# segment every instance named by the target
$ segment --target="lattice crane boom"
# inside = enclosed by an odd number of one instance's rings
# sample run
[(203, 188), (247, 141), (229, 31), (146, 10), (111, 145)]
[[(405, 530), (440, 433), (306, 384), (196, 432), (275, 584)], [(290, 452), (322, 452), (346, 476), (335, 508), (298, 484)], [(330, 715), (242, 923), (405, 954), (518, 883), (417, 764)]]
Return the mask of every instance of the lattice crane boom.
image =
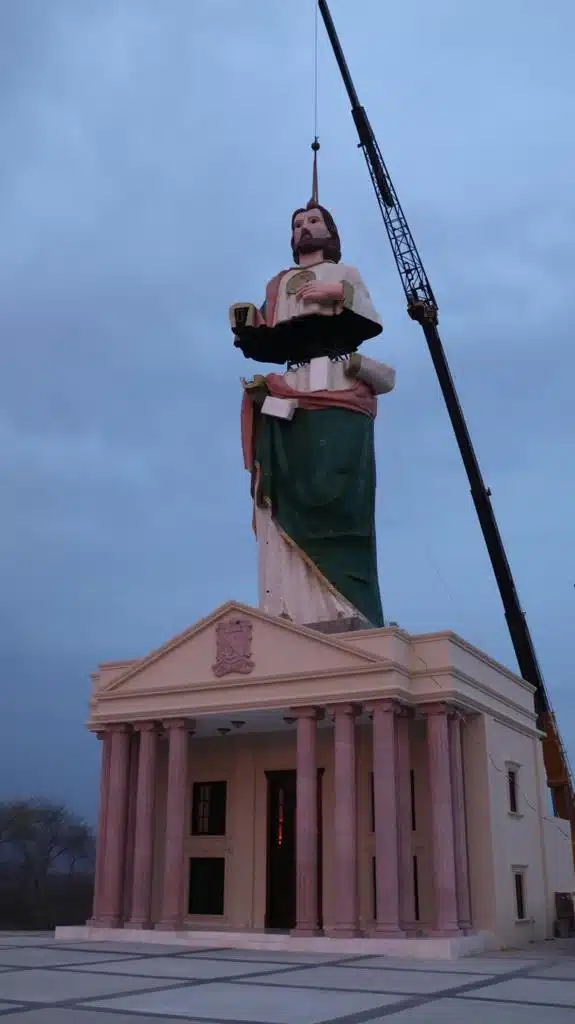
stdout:
[(359, 100), (326, 0), (318, 0), (318, 5), (351, 105), (351, 112), (379, 205), (407, 301), (407, 314), (422, 327), (467, 475), (474, 504), (500, 594), (509, 631), (521, 675), (536, 688), (535, 703), (540, 728), (547, 734), (543, 745), (548, 784), (552, 794), (555, 812), (561, 816), (570, 819), (575, 853), (575, 802), (572, 776), (528, 626), (519, 598), (491, 502), (491, 493), (485, 485), (438, 330), (438, 306), (416, 245), (366, 112)]

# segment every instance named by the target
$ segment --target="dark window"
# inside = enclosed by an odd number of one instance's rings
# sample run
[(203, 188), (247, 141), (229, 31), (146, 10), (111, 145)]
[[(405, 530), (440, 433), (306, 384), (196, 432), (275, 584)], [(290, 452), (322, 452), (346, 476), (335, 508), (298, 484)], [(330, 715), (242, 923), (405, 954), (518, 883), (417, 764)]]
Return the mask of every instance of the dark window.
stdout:
[(372, 885), (373, 907), (373, 918), (375, 922), (377, 919), (377, 883), (376, 862), (376, 858), (374, 855), (372, 858)]
[(411, 815), (412, 831), (416, 831), (416, 819), (415, 796), (415, 784), (414, 771), (412, 768), (410, 771), (410, 783), (411, 805)]
[(523, 872), (518, 871), (514, 873), (517, 920), (524, 920), (526, 916), (525, 899), (524, 880)]
[(414, 906), (415, 920), (420, 921), (419, 885), (418, 866), (418, 860), (416, 855), (413, 855), (413, 873), (414, 895)]
[(226, 834), (226, 807), (227, 785), (226, 781), (217, 781), (215, 782), (197, 782), (193, 783), (192, 806), (192, 826), (191, 831), (192, 835), (206, 835), (213, 836)]
[(369, 795), (370, 807), (369, 811), (370, 815), (370, 829), (371, 833), (375, 833), (375, 815), (374, 792), (374, 774), (372, 771), (370, 774), (370, 786)]
[(225, 859), (217, 857), (190, 858), (189, 883), (188, 911), (189, 915), (224, 915), (224, 897)]
[(509, 769), (508, 772), (509, 807), (511, 813), (518, 814), (518, 798), (517, 775), (517, 771), (514, 769)]

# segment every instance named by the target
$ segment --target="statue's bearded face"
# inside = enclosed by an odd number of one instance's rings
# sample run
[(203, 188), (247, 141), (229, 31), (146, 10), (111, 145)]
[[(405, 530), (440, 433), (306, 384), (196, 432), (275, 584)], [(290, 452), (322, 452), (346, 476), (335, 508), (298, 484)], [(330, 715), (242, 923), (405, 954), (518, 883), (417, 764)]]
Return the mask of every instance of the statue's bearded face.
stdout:
[(341, 259), (341, 248), (338, 230), (331, 214), (326, 208), (310, 200), (306, 207), (296, 210), (292, 216), (292, 230), (291, 245), (294, 262), (299, 265), (300, 255), (321, 252), (323, 260), (338, 263)]
[(332, 236), (326, 224), (321, 210), (312, 208), (298, 212), (293, 223), (293, 234), (292, 243), (294, 251), (298, 253), (310, 253), (322, 250), (325, 244)]

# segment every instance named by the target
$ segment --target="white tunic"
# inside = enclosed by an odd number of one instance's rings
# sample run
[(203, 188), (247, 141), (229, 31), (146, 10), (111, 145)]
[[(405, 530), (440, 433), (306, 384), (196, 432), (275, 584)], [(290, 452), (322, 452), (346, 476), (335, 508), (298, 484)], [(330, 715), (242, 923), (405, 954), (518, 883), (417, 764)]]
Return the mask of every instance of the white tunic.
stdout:
[(356, 268), (342, 263), (323, 262), (306, 268), (295, 268), (284, 276), (280, 284), (273, 321), (273, 325), (297, 316), (313, 314), (332, 315), (337, 312), (337, 302), (332, 304), (307, 302), (297, 298), (295, 292), (307, 281), (317, 280), (327, 283), (344, 283), (344, 304), (361, 316), (381, 326), (381, 320), (374, 308), (368, 291)]

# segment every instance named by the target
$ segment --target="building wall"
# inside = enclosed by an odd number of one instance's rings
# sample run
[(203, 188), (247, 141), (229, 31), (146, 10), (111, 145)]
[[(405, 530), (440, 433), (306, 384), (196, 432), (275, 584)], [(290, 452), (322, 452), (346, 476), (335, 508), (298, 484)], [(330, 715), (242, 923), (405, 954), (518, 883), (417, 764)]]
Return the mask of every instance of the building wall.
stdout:
[[(549, 937), (549, 900), (543, 831), (544, 806), (538, 768), (540, 741), (501, 722), (486, 718), (487, 764), (492, 824), (492, 842), (494, 874), (493, 883), (496, 911), (496, 931), (501, 940), (510, 945), (522, 945), (529, 941)], [(515, 870), (523, 870), (525, 891), (526, 917), (524, 921), (517, 921), (514, 877)], [(516, 769), (518, 784), (518, 811), (514, 814), (510, 809), (507, 771), (510, 766)]]
[(535, 742), (535, 765), (539, 781), (540, 793), (543, 855), (545, 871), (545, 881), (547, 916), (547, 934), (552, 935), (555, 919), (555, 893), (570, 893), (575, 895), (575, 870), (570, 822), (554, 816), (551, 797), (547, 786), (542, 742)]
[[(543, 822), (543, 835), (547, 873), (550, 911), (554, 911), (554, 893), (575, 893), (575, 876), (573, 863), (570, 824), (568, 820), (552, 817), (544, 817)], [(552, 925), (552, 920), (548, 920), (548, 925)]]

